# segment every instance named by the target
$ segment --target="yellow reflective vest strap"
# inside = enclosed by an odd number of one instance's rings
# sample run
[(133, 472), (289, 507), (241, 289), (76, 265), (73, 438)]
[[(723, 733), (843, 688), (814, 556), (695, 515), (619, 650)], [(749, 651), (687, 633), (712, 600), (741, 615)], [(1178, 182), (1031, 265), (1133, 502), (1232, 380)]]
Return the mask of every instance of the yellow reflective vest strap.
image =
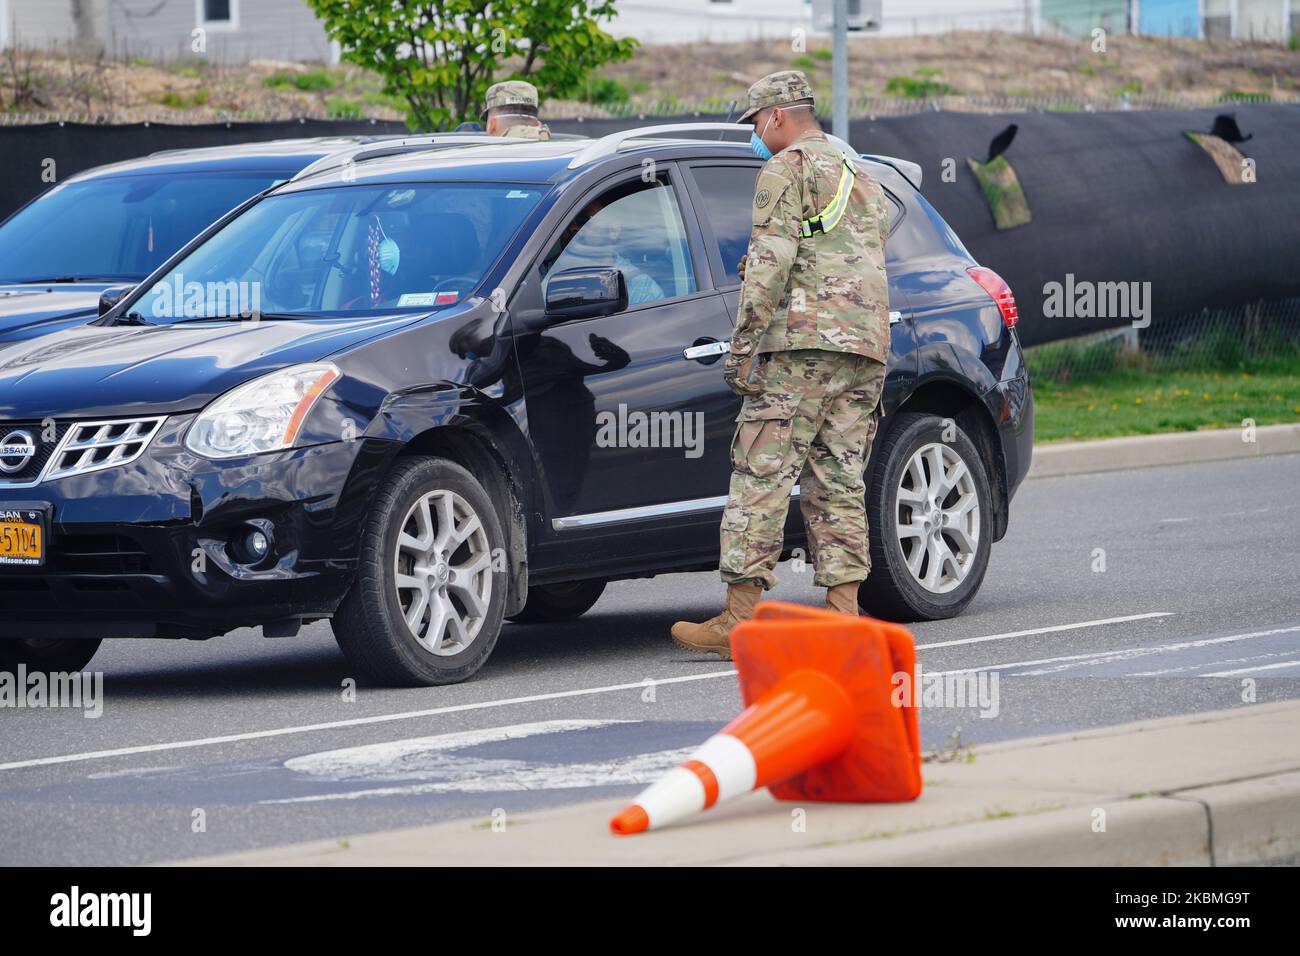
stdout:
[(849, 157), (841, 152), (843, 162), (837, 190), (829, 204), (813, 217), (803, 220), (800, 228), (801, 236), (809, 238), (818, 233), (830, 233), (841, 219), (848, 205), (856, 173)]

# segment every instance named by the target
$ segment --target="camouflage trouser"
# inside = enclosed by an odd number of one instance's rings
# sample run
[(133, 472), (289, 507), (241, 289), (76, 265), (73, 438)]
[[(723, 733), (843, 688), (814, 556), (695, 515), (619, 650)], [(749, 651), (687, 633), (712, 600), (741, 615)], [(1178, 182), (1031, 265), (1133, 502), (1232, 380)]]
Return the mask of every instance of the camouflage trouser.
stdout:
[(730, 492), (721, 525), (721, 574), (724, 582), (775, 586), (774, 568), (780, 556), (790, 492), (797, 479), (800, 486), (800, 505), (807, 530), (816, 585), (827, 587), (866, 579), (870, 568), (865, 501), (864, 464), (876, 432), (886, 366), (855, 354), (816, 349), (771, 353), (764, 367), (753, 375), (763, 392), (744, 401), (733, 441)]

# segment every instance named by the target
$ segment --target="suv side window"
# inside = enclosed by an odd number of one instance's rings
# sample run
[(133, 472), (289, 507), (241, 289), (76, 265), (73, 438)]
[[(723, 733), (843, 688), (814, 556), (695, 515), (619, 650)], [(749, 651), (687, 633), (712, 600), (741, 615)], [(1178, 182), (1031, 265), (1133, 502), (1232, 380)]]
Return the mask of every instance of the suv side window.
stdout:
[[(759, 167), (750, 165), (730, 165), (726, 166), (694, 166), (692, 170), (704, 206), (702, 218), (707, 219), (725, 274), (724, 286), (739, 285), (738, 263), (747, 252), (751, 228), (751, 212), (755, 182)], [(903, 212), (902, 203), (881, 184), (890, 209), (890, 234), (895, 229)]]
[(737, 285), (741, 282), (737, 269), (739, 262), (746, 254), (751, 230), (751, 215), (755, 182), (760, 167), (752, 165), (729, 165), (725, 166), (694, 166), (692, 170), (703, 204), (702, 217), (709, 225), (725, 274), (723, 285)]
[(589, 200), (564, 229), (545, 257), (540, 268), (542, 277), (572, 268), (619, 268), (625, 275), (630, 307), (691, 294), (696, 291), (695, 275), (684, 225), (671, 187), (661, 178), (648, 184), (639, 180), (623, 183)]

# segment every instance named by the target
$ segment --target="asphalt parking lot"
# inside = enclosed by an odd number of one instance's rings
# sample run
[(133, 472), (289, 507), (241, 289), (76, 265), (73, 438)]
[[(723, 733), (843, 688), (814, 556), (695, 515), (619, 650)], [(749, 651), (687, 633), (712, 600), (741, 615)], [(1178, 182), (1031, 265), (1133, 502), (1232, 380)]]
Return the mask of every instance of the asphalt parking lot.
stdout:
[[(157, 862), (464, 817), (483, 817), (635, 791), (739, 711), (739, 697), (729, 665), (680, 652), (666, 638), (672, 620), (713, 614), (722, 592), (713, 573), (615, 583), (591, 612), (569, 625), (508, 626), (492, 659), (477, 678), (464, 685), (420, 690), (345, 689), (352, 675), (325, 626), (314, 626), (295, 639), (269, 641), (250, 631), (203, 643), (119, 642), (106, 644), (91, 666), (104, 673), (104, 714), (93, 720), (71, 710), (15, 710), (0, 715), (0, 864), (123, 864)], [(998, 677), (998, 697), (984, 705), (922, 709), (924, 746), (953, 751), (996, 740), (1242, 705), (1252, 690), (1258, 702), (1300, 697), (1300, 499), (1300, 455), (1034, 480), (1016, 497), (1009, 536), (994, 548), (984, 589), (963, 618), (913, 626), (925, 673), (977, 670)], [(810, 574), (782, 565), (778, 599), (816, 603)]]

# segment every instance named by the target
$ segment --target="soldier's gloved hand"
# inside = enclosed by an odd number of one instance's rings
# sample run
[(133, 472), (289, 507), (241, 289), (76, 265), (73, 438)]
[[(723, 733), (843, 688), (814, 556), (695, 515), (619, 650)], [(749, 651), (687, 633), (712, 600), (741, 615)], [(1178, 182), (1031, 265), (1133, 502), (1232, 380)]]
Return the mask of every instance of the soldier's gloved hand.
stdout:
[(749, 381), (754, 361), (754, 355), (738, 356), (732, 353), (728, 353), (723, 372), (724, 381), (731, 390), (740, 396), (752, 396), (761, 393), (761, 388)]

